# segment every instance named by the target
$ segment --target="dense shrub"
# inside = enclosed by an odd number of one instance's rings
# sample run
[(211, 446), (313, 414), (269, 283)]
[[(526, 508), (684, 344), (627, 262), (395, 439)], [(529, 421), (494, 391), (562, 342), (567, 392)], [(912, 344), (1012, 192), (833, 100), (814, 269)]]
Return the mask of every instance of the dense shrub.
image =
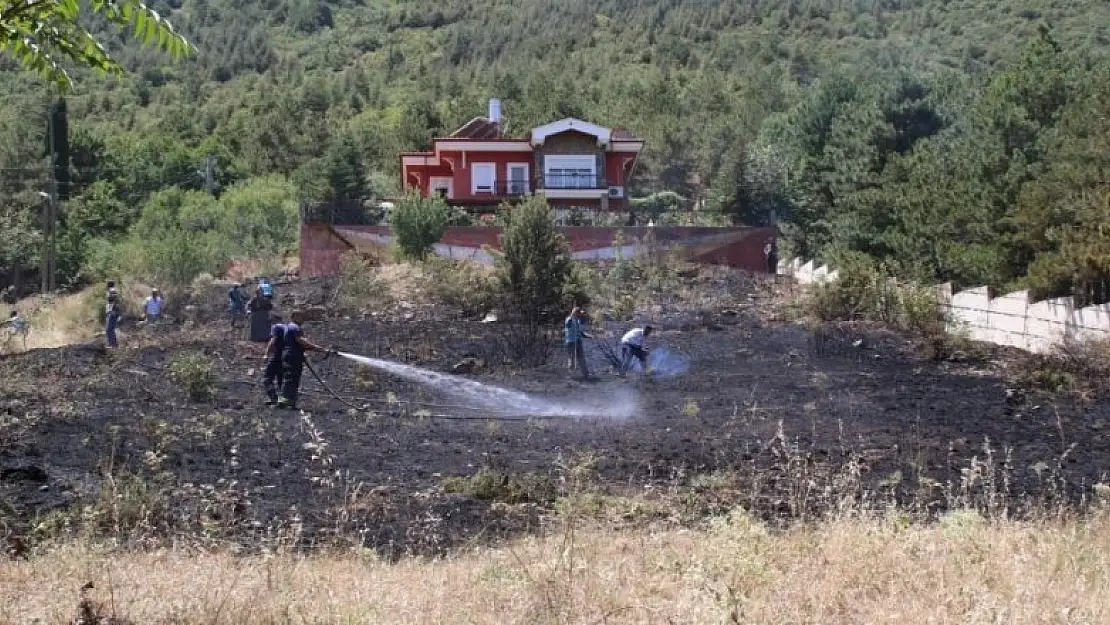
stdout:
[(102, 238), (89, 240), (86, 244), (85, 272), (92, 280), (128, 275), (165, 288), (185, 287), (199, 274), (223, 275), (231, 261), (283, 254), (294, 248), (297, 241), (298, 215), (294, 188), (281, 176), (268, 176), (229, 188), (218, 201), (206, 193), (173, 188), (155, 193), (143, 208), (138, 219), (124, 238), (114, 241)]
[(451, 220), (452, 211), (440, 197), (424, 198), (411, 193), (400, 201), (390, 215), (390, 226), (400, 252), (406, 257), (416, 259), (423, 259), (442, 238)]
[(506, 222), (501, 236), (502, 254), (498, 261), (501, 283), (509, 299), (509, 305), (525, 322), (538, 324), (544, 317), (557, 312), (565, 305), (568, 281), (573, 272), (569, 247), (565, 238), (556, 227), (554, 217), (543, 198), (533, 197), (518, 206), (504, 209)]
[(354, 250), (341, 256), (339, 282), (336, 290), (335, 307), (338, 312), (347, 312), (370, 307), (380, 307), (390, 303), (389, 287), (379, 279), (371, 262)]
[(495, 273), (475, 263), (467, 261), (455, 261), (433, 256), (424, 263), (427, 279), (426, 289), (429, 295), (440, 304), (455, 308), (467, 315), (475, 315), (482, 314), (498, 307), (501, 303), (503, 291)]
[(541, 330), (547, 321), (557, 316), (574, 295), (573, 291), (578, 285), (574, 282), (570, 250), (565, 238), (557, 229), (553, 215), (542, 197), (533, 197), (515, 207), (504, 207), (505, 225), (501, 236), (502, 254), (498, 260), (499, 279), (505, 295), (505, 307), (513, 321), (513, 342), (518, 350), (517, 357), (539, 364), (547, 356)]
[(861, 256), (848, 256), (839, 267), (839, 275), (836, 280), (815, 284), (808, 297), (809, 312), (818, 319), (824, 321), (876, 321), (890, 324), (901, 329), (930, 333), (942, 331), (945, 319), (933, 289), (916, 283), (899, 281), (892, 277), (880, 266)]

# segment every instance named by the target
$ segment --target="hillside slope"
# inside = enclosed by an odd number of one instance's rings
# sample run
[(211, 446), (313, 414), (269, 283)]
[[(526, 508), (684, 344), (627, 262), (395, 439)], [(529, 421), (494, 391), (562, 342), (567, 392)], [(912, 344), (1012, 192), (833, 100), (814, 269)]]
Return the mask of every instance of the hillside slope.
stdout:
[[(909, 1), (650, 0), (334, 2), (311, 0), (173, 0), (154, 4), (200, 47), (198, 57), (176, 65), (105, 33), (132, 73), (117, 81), (86, 76), (69, 100), (77, 177), (69, 188), (82, 207), (67, 218), (62, 282), (104, 273), (104, 247), (123, 238), (152, 194), (168, 187), (201, 190), (205, 155), (217, 154), (216, 175), (223, 187), (273, 174), (290, 178), (292, 185), (269, 178), (261, 186), (286, 199), (326, 199), (340, 187), (348, 194), (375, 197), (397, 193), (397, 154), (484, 112), (488, 97), (501, 97), (511, 133), (567, 114), (628, 127), (649, 141), (632, 194), (669, 189), (747, 222), (780, 218), (793, 251), (811, 256), (857, 250), (879, 259), (892, 259), (902, 275), (1005, 287), (1025, 279), (1038, 256), (1058, 254), (1060, 246), (1036, 224), (1023, 226), (1034, 240), (1013, 240), (1021, 186), (1034, 180), (1091, 126), (1084, 111), (1096, 111), (1110, 23), (1110, 5), (1094, 0)], [(35, 272), (37, 194), (45, 183), (41, 166), (44, 90), (33, 77), (0, 68), (0, 196), (6, 200), (0, 227), (24, 244), (0, 251), (0, 273)], [(1050, 295), (1080, 288), (1054, 256), (1032, 285)], [(1050, 203), (1036, 199), (1026, 210), (1035, 222), (1070, 223), (1081, 208), (1044, 218)], [(932, 185), (961, 194), (929, 206), (905, 205)], [(1063, 182), (1069, 189), (1102, 179), (1097, 170)], [(937, 239), (954, 241), (960, 249), (932, 254)], [(260, 253), (247, 242), (220, 256)], [(1037, 52), (1048, 26), (1054, 54)], [(212, 220), (199, 220), (184, 230), (213, 229)], [(1058, 91), (1037, 95), (1022, 84)], [(208, 240), (192, 247), (221, 247)], [(1072, 117), (1075, 127), (1056, 128)]]

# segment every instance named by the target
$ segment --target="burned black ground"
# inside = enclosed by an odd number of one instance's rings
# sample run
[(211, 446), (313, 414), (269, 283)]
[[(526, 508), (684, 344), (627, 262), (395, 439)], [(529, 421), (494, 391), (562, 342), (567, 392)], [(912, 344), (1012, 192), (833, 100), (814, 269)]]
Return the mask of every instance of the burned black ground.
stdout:
[[(509, 361), (503, 324), (447, 319), (432, 308), (354, 319), (330, 319), (309, 325), (309, 338), (350, 351), (445, 371), (468, 356), (483, 363), (471, 378), (557, 398), (601, 397), (631, 386), (643, 405), (643, 415), (623, 422), (600, 419), (493, 420), (419, 387), (335, 358), (314, 364), (339, 401), (308, 375), (301, 414), (264, 408), (258, 382), (260, 348), (230, 330), (170, 331), (145, 345), (113, 352), (82, 345), (0, 359), (0, 520), (10, 549), (20, 551), (62, 533), (91, 532), (133, 543), (233, 541), (246, 547), (356, 543), (389, 555), (431, 553), (538, 529), (558, 507), (582, 491), (616, 500), (631, 497), (661, 505), (620, 511), (627, 521), (695, 523), (732, 505), (745, 505), (769, 520), (783, 523), (843, 510), (896, 505), (909, 514), (931, 515), (959, 504), (1014, 514), (1046, 506), (1078, 506), (1106, 476), (1110, 422), (1107, 402), (1026, 393), (1013, 382), (1029, 357), (1011, 351), (980, 348), (970, 357), (939, 361), (924, 358), (911, 337), (861, 327), (825, 333), (817, 345), (811, 330), (768, 313), (767, 289), (752, 287), (729, 305), (693, 315), (657, 312), (658, 343), (689, 358), (689, 373), (669, 379), (616, 378), (595, 351), (589, 356), (601, 375), (597, 383), (571, 380), (556, 352), (542, 368), (522, 368)], [(166, 371), (176, 355), (199, 351), (212, 361), (217, 380), (214, 400), (194, 402)]]

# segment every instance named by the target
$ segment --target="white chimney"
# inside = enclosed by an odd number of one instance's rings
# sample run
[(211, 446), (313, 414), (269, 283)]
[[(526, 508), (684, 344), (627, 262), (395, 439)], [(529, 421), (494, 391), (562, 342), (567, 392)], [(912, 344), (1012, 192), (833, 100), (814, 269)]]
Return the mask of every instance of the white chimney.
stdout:
[(499, 99), (495, 98), (491, 98), (489, 101), (488, 121), (495, 123), (500, 124), (501, 120), (501, 103)]

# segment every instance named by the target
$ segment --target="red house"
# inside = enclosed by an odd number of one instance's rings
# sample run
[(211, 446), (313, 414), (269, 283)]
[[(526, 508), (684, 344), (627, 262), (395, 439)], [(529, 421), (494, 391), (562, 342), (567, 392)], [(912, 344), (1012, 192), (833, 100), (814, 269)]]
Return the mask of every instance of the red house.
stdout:
[(499, 100), (491, 99), (489, 105), (489, 116), (474, 118), (449, 136), (435, 138), (430, 152), (407, 152), (400, 155), (403, 189), (417, 189), (426, 197), (433, 193), (443, 195), (449, 204), (477, 209), (496, 207), (501, 202), (531, 195), (543, 195), (554, 205), (618, 211), (628, 209), (627, 188), (644, 142), (624, 130), (607, 128), (573, 118), (564, 119), (531, 129), (526, 136), (510, 138), (503, 135)]

